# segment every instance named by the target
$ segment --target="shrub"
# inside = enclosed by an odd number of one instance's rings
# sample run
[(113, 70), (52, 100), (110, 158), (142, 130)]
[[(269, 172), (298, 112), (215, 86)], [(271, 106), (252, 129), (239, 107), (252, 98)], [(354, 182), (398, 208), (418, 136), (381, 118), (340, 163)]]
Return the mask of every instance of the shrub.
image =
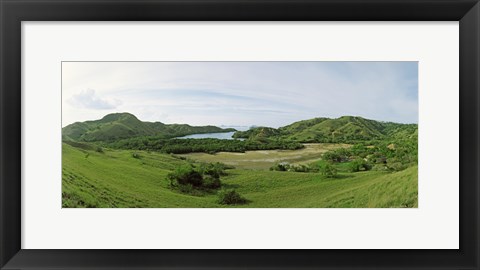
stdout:
[(305, 173), (312, 172), (318, 172), (319, 170), (317, 165), (315, 164), (307, 165), (301, 164), (299, 165), (289, 164), (285, 162), (281, 162), (283, 163), (278, 163), (271, 167), (270, 168), (271, 171), (280, 171), (299, 172), (307, 172)]
[(196, 167), (192, 164), (186, 165), (179, 167), (174, 171), (168, 174), (167, 178), (170, 182), (170, 186), (184, 193), (187, 193), (193, 195), (202, 195), (209, 192), (214, 189), (219, 189), (221, 186), (220, 175), (226, 175), (226, 173), (223, 169), (225, 166), (221, 163), (216, 163), (212, 164), (208, 163), (204, 163)]
[(216, 162), (218, 163), (204, 163), (200, 165), (199, 170), (203, 175), (207, 175), (211, 176), (215, 178), (219, 178), (221, 176), (226, 176), (227, 174), (226, 169), (230, 167), (222, 163)]
[(375, 164), (372, 168), (372, 170), (377, 171), (387, 171), (389, 170), (387, 166), (383, 164)]
[(184, 185), (180, 185), (178, 186), (178, 190), (183, 193), (185, 193), (192, 194), (193, 196), (194, 191), (195, 191), (193, 186), (191, 184), (188, 184)]
[(341, 148), (339, 149), (333, 150), (326, 152), (322, 155), (323, 160), (324, 160), (335, 163), (345, 162), (349, 160), (349, 158), (352, 154), (349, 149)]
[(248, 201), (247, 200), (234, 190), (221, 190), (218, 194), (218, 203), (220, 204), (229, 205), (244, 204)]
[(307, 167), (308, 167), (308, 172), (318, 173), (319, 172), (321, 168), (320, 164), (322, 163), (318, 162), (312, 162), (314, 163), (310, 163)]
[(400, 171), (406, 168), (407, 166), (403, 164), (400, 162), (394, 162), (392, 163), (388, 163), (388, 165), (387, 165), (390, 170), (395, 171)]
[(310, 172), (311, 170), (311, 168), (309, 166), (301, 164), (301, 165), (296, 166), (294, 165), (291, 166), (289, 170), (291, 171), (298, 172)]
[[(220, 162), (217, 162), (212, 164), (217, 168), (222, 169), (220, 170), (224, 171), (228, 169), (235, 169), (235, 167), (234, 166), (225, 164)], [(226, 176), (226, 173), (225, 174)]]
[(337, 169), (332, 165), (327, 163), (327, 164), (324, 165), (321, 170), (322, 174), (328, 178), (333, 178), (337, 176)]
[(178, 167), (175, 171), (168, 174), (167, 177), (170, 181), (171, 186), (184, 185), (190, 185), (193, 187), (198, 187), (202, 186), (203, 182), (203, 177), (199, 172), (195, 171), (193, 167), (189, 165), (185, 165), (185, 166)]
[(291, 166), (287, 163), (283, 163), (285, 162), (281, 163), (277, 163), (270, 168), (271, 171), (288, 171), (290, 167)]
[(351, 172), (366, 171), (370, 170), (372, 167), (372, 166), (362, 159), (356, 159), (352, 161), (349, 166), (350, 166), (350, 170)]
[(407, 166), (407, 165), (403, 163), (397, 158), (391, 158), (387, 159), (387, 167), (392, 171), (400, 171), (406, 168)]
[(203, 187), (209, 189), (217, 189), (221, 187), (221, 182), (219, 178), (211, 177), (213, 176), (206, 175), (203, 180)]

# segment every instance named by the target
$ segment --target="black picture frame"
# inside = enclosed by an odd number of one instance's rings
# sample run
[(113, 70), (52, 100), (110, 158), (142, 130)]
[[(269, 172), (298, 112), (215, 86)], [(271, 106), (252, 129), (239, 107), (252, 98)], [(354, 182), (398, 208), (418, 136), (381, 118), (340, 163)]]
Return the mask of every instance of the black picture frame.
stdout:
[[(479, 204), (479, 141), (480, 9), (479, 0), (257, 0), (116, 0), (0, 0), (1, 31), (0, 70), (0, 212), (0, 269), (141, 269), (145, 268), (160, 269), (277, 269), (427, 269), (479, 269)], [(149, 20), (190, 21), (249, 21), (460, 21), (460, 184), (460, 250), (455, 250), (29, 250), (21, 249), (21, 120), (21, 21), (145, 21)]]

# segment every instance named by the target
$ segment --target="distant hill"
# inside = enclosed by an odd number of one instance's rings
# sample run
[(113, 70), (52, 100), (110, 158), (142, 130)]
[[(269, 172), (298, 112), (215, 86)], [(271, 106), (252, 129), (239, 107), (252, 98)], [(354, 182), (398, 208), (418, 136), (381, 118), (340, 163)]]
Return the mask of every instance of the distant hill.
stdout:
[(262, 141), (266, 139), (280, 135), (280, 133), (278, 129), (267, 127), (255, 127), (245, 131), (238, 131), (234, 133), (233, 138), (238, 138), (253, 139), (258, 141)]
[(290, 140), (301, 142), (344, 142), (374, 140), (387, 138), (406, 139), (416, 139), (418, 132), (418, 125), (414, 124), (403, 124), (377, 121), (354, 116), (344, 116), (335, 119), (323, 118), (317, 118), (295, 122), (291, 124), (277, 129), (265, 127), (258, 127), (245, 131), (237, 131), (233, 137), (253, 140), (276, 139)]
[(253, 127), (246, 131), (237, 131), (231, 127), (225, 129), (214, 126), (191, 126), (187, 124), (166, 124), (159, 122), (142, 122), (131, 113), (113, 113), (105, 116), (100, 120), (77, 122), (62, 128), (62, 140), (67, 141), (82, 141), (86, 142), (101, 141), (112, 141), (143, 136), (155, 136), (161, 138), (170, 138), (194, 134), (236, 131), (233, 137), (247, 139), (253, 141), (287, 140), (305, 143), (324, 142), (345, 142), (375, 140), (379, 140), (387, 138), (398, 139), (416, 139), (418, 135), (418, 124), (403, 124), (377, 121), (355, 116), (344, 116), (334, 119), (322, 117), (299, 121), (277, 129), (269, 127)]
[(203, 133), (230, 132), (236, 130), (232, 128), (223, 129), (215, 126), (191, 126), (187, 124), (166, 124), (159, 122), (146, 122), (140, 121), (135, 115), (128, 113), (113, 113), (105, 116), (101, 119), (92, 121), (78, 122), (68, 125), (62, 129), (62, 139), (65, 141), (109, 141), (129, 138), (141, 136), (159, 136), (167, 138)]

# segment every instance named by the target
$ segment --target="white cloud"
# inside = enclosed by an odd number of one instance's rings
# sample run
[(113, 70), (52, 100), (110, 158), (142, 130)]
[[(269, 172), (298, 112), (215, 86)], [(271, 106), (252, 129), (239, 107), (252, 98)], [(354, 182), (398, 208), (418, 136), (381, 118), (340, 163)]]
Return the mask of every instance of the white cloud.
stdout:
[(114, 109), (121, 103), (119, 100), (111, 101), (98, 97), (93, 89), (88, 89), (72, 96), (68, 101), (71, 105), (77, 108), (81, 108), (97, 110), (109, 110)]

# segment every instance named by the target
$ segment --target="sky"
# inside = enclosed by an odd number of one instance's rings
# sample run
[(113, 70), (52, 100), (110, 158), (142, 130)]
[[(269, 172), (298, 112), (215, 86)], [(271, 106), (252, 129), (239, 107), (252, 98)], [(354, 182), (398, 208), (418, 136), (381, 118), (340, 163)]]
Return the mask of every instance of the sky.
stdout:
[(359, 116), (370, 119), (403, 123), (418, 123), (418, 62), (62, 62), (62, 126), (81, 121), (100, 119), (107, 114), (117, 112), (130, 112), (143, 121), (197, 125), (236, 126), (261, 126), (280, 127), (296, 121), (320, 117), (335, 118), (346, 115)]

